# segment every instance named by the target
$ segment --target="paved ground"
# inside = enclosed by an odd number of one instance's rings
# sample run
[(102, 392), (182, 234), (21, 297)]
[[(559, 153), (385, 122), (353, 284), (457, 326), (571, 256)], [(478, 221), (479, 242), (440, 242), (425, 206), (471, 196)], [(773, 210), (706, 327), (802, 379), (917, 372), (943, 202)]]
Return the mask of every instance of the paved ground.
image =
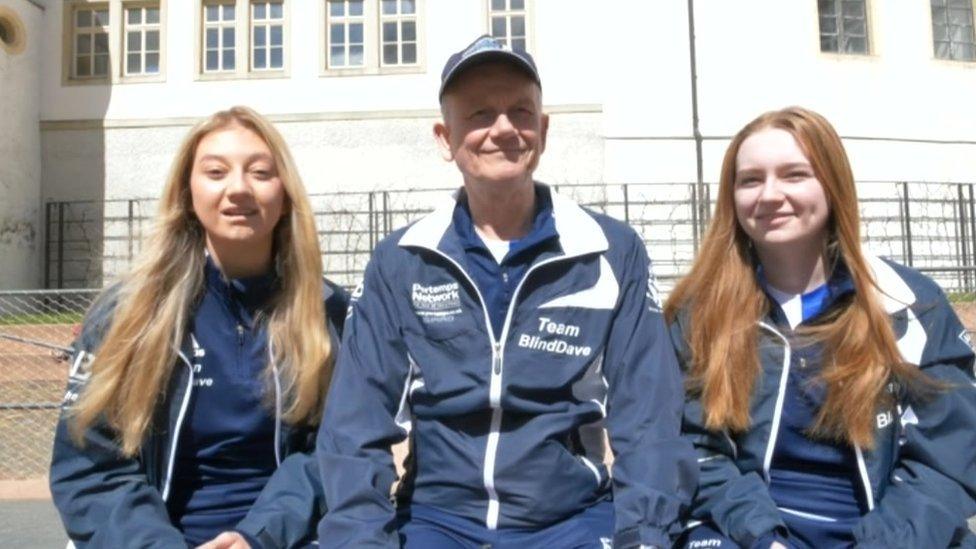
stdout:
[(0, 501), (0, 544), (4, 547), (23, 549), (64, 549), (67, 539), (63, 532), (60, 520), (54, 507), (50, 501), (44, 500), (34, 501)]

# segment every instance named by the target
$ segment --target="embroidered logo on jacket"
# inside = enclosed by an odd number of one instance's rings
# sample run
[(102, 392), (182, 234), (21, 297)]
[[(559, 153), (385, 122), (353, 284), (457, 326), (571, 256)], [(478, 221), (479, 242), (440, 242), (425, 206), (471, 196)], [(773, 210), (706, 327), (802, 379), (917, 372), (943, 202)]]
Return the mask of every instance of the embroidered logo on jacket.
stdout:
[(572, 338), (578, 338), (581, 332), (579, 326), (556, 322), (547, 317), (539, 317), (538, 329), (541, 335), (519, 334), (518, 343), (519, 347), (559, 354), (589, 357), (592, 352), (591, 346), (574, 345), (563, 339), (544, 339), (544, 336), (550, 336), (554, 335)]
[(461, 313), (459, 285), (456, 281), (450, 283), (428, 286), (418, 283), (413, 283), (411, 290), (411, 299), (414, 310), (425, 322), (436, 322), (453, 320), (455, 315)]

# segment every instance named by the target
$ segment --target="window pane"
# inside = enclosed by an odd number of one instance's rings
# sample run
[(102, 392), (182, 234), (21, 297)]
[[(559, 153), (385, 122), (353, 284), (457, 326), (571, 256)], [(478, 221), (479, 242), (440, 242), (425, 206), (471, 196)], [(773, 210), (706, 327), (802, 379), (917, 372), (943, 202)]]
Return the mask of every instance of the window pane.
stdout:
[(279, 19), (283, 18), (283, 5), (280, 3), (271, 3), (270, 6), (270, 17), (274, 19)]
[(223, 41), (222, 46), (226, 48), (232, 48), (235, 44), (235, 30), (232, 26), (231, 28), (223, 28), (222, 31), (223, 37), (222, 35)]
[(205, 17), (206, 21), (210, 22), (219, 21), (219, 5), (207, 5), (205, 11)]
[(416, 51), (417, 49), (416, 44), (411, 43), (409, 44), (403, 44), (402, 49), (402, 62), (405, 64), (411, 64), (416, 63), (417, 54)]
[(820, 39), (821, 45), (821, 51), (826, 52), (838, 52), (838, 40), (836, 36), (826, 36), (822, 35)]
[(127, 16), (127, 20), (129, 24), (141, 24), (142, 20), (142, 10), (139, 8), (135, 8), (126, 10)]
[(109, 71), (109, 55), (96, 55), (94, 59), (94, 66), (93, 75), (98, 76), (104, 76), (108, 75)]
[(846, 39), (845, 50), (846, 53), (867, 53), (867, 44), (865, 38), (857, 37), (849, 37)]
[(835, 0), (818, 0), (818, 8), (820, 15), (825, 16), (832, 16), (836, 14), (835, 7)]
[(843, 14), (846, 16), (863, 16), (864, 11), (863, 9), (864, 7), (863, 0), (852, 1), (848, 0), (843, 0)]
[(255, 3), (254, 6), (254, 19), (265, 19), (266, 15), (266, 5), (263, 3)]
[(492, 36), (497, 37), (503, 37), (507, 36), (506, 23), (506, 19), (503, 17), (493, 17), (491, 23), (491, 32)]
[(952, 26), (950, 35), (952, 42), (963, 43), (969, 43), (973, 42), (972, 34), (972, 27), (966, 26)]
[(511, 42), (511, 46), (513, 50), (526, 51), (526, 40), (523, 38), (513, 38)]
[(270, 68), (283, 68), (283, 47), (273, 47), (270, 51)]
[(76, 53), (81, 54), (87, 54), (91, 53), (91, 40), (90, 35), (81, 35), (77, 37), (77, 44)]
[(933, 39), (935, 40), (948, 41), (949, 35), (948, 27), (944, 25), (935, 25), (933, 29)]
[(141, 41), (141, 32), (127, 32), (127, 50), (130, 52), (136, 52), (140, 51), (142, 46)]
[(145, 73), (159, 73), (159, 54), (157, 53), (146, 54), (146, 60)]
[(159, 42), (159, 31), (148, 31), (146, 34), (146, 42), (145, 49), (148, 51), (160, 51)]
[(146, 8), (146, 22), (150, 24), (155, 24), (159, 23), (159, 8)]
[(383, 64), (397, 64), (397, 45), (383, 45)]
[(330, 27), (330, 42), (333, 44), (341, 44), (345, 42), (345, 26), (342, 24), (331, 24)]
[(971, 12), (970, 10), (956, 9), (949, 9), (949, 20), (950, 24), (959, 25), (969, 25), (972, 21)]
[(227, 4), (222, 6), (222, 19), (225, 21), (233, 21), (235, 18), (235, 6), (232, 4)]
[(512, 36), (525, 37), (525, 20), (523, 16), (514, 16), (510, 18), (511, 26), (511, 32)]
[(382, 0), (381, 5), (382, 3), (382, 14), (397, 14), (397, 0)]
[(510, 3), (510, 9), (515, 10), (520, 10), (524, 9), (524, 0), (511, 0)]
[(349, 24), (349, 42), (355, 44), (363, 44), (363, 23), (357, 23), (355, 24)]
[(349, 62), (350, 66), (362, 66), (364, 63), (364, 50), (363, 46), (359, 45), (360, 46), (350, 46), (349, 51)]
[(233, 49), (224, 49), (222, 53), (222, 64), (224, 70), (235, 70), (235, 57)]
[(95, 24), (103, 26), (109, 26), (109, 12), (106, 10), (99, 10), (95, 12)]
[(77, 27), (83, 28), (91, 26), (92, 18), (92, 12), (89, 10), (80, 10), (76, 13)]
[(340, 46), (333, 46), (330, 48), (330, 52), (329, 65), (332, 67), (340, 67), (345, 65), (345, 60), (344, 47)]
[(205, 70), (213, 71), (218, 69), (218, 51), (207, 51), (206, 54)]
[(837, 19), (831, 16), (832, 17), (820, 17), (820, 32), (826, 34), (835, 34), (838, 32)]
[(505, 0), (492, 0), (491, 5), (491, 9), (494, 10), (505, 10)]
[(976, 60), (976, 47), (972, 44), (959, 44), (955, 46), (954, 59), (966, 61), (972, 61)]
[(279, 46), (283, 45), (283, 27), (280, 25), (275, 25), (270, 28), (270, 45), (275, 46)]
[(382, 40), (384, 43), (395, 42), (397, 41), (397, 24), (394, 22), (384, 22), (382, 28)]
[(256, 47), (261, 47), (265, 46), (266, 42), (266, 30), (264, 26), (259, 26), (254, 28), (254, 42)]
[(127, 55), (127, 62), (126, 67), (127, 73), (132, 74), (141, 73), (141, 55), (137, 53), (131, 53)]
[(416, 23), (413, 21), (403, 21), (401, 24), (401, 39), (406, 42), (416, 41)]
[(342, 17), (345, 13), (345, 4), (343, 0), (329, 0), (329, 14), (334, 17)]
[(266, 67), (266, 52), (264, 48), (254, 49), (254, 68), (261, 69)]
[(948, 7), (956, 7), (972, 9), (971, 0), (948, 0)]
[(943, 7), (932, 7), (932, 18), (934, 24), (945, 24), (947, 21), (947, 10)]
[(91, 76), (91, 58), (89, 57), (86, 56), (77, 58), (77, 76)]
[(349, 0), (349, 15), (354, 16), (359, 16), (363, 15), (363, 4), (362, 0)]
[(206, 35), (205, 46), (208, 48), (215, 48), (219, 47), (218, 40), (218, 29), (214, 28), (207, 28), (206, 31)]
[(414, 14), (416, 10), (415, 4), (415, 0), (401, 0), (401, 14)]
[(94, 35), (94, 50), (96, 54), (107, 54), (109, 50), (108, 45), (108, 33), (98, 33)]
[(845, 18), (844, 23), (844, 28), (845, 34), (864, 37), (866, 32), (864, 19), (849, 19)]

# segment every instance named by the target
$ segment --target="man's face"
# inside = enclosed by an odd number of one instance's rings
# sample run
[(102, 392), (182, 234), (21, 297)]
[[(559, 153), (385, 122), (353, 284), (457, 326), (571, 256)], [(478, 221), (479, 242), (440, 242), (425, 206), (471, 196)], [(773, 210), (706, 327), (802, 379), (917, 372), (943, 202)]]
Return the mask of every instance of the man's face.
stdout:
[(549, 117), (542, 113), (541, 90), (530, 76), (504, 62), (496, 62), (472, 67), (463, 72), (449, 88), (442, 99), (443, 123), (435, 124), (434, 132), (446, 160), (453, 160), (463, 175), (466, 184), (502, 185), (529, 182), (545, 146)]

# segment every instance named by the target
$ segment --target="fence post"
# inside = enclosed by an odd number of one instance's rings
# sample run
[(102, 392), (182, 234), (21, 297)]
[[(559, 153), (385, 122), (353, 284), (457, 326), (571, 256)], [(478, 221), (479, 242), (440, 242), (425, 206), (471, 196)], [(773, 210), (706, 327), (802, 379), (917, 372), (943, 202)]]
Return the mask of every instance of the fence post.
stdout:
[[(968, 230), (969, 223), (967, 217), (968, 213), (966, 207), (964, 192), (962, 185), (956, 185), (957, 191), (958, 225), (957, 250), (959, 254), (959, 265), (964, 266), (968, 265), (969, 261)], [(970, 279), (970, 273), (963, 269), (957, 270), (957, 283), (968, 291)]]
[(629, 205), (629, 184), (624, 183), (623, 186), (624, 208), (624, 213), (625, 221), (628, 225), (630, 224)]
[(133, 258), (133, 250), (134, 232), (133, 228), (134, 214), (134, 200), (130, 199), (127, 202), (128, 212), (127, 210), (128, 248), (127, 259), (130, 266)]
[[(965, 206), (968, 206), (970, 226), (969, 227), (970, 231), (969, 235), (971, 240), (971, 246), (970, 248), (974, 255), (976, 255), (976, 205), (974, 205), (974, 185), (970, 183), (966, 185), (968, 192), (968, 197)], [(974, 291), (976, 288), (976, 283), (973, 287), (968, 287), (966, 291)], [(969, 281), (973, 282), (972, 277)], [(968, 267), (971, 265), (966, 265), (964, 266)], [(970, 271), (966, 270), (968, 274)]]
[(694, 255), (697, 255), (699, 242), (699, 222), (698, 215), (699, 211), (698, 206), (698, 196), (697, 198), (698, 188), (697, 183), (690, 184), (691, 190), (691, 202), (692, 228), (693, 250)]
[(66, 202), (58, 202), (58, 235), (57, 256), (58, 260), (57, 275), (57, 288), (59, 289), (63, 288), (64, 274), (64, 227), (65, 221), (64, 219)]
[(391, 223), (392, 225), (391, 214), (389, 204), (389, 191), (383, 191), (382, 195), (383, 215), (383, 235), (384, 237), (391, 232)]
[(375, 191), (368, 191), (368, 219), (370, 250), (374, 249), (377, 241), (376, 232), (376, 227), (377, 223), (375, 219)]
[(913, 250), (911, 224), (911, 216), (908, 182), (901, 182), (902, 189), (903, 221), (903, 226), (904, 244), (903, 251), (908, 265), (913, 266), (914, 259), (913, 256)]

